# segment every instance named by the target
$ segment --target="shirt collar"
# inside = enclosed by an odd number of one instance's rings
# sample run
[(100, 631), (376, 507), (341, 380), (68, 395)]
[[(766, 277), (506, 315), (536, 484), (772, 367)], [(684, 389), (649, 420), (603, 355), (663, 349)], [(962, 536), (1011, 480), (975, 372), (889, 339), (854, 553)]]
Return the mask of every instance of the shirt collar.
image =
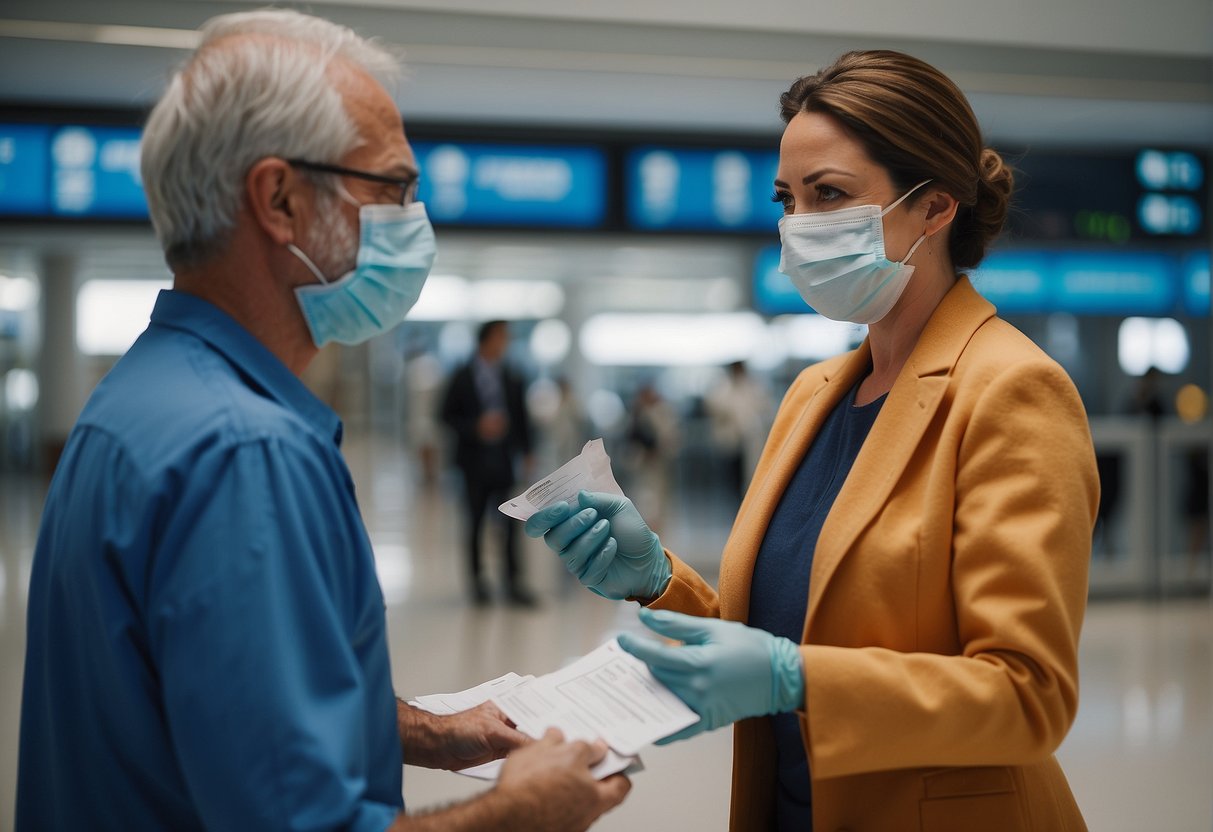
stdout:
[(330, 437), (339, 445), (342, 438), (342, 425), (339, 416), (311, 392), (294, 373), (249, 332), (230, 316), (206, 300), (176, 290), (161, 290), (151, 315), (151, 324), (187, 332), (201, 339), (222, 355), (260, 392), (298, 414), (323, 436)]

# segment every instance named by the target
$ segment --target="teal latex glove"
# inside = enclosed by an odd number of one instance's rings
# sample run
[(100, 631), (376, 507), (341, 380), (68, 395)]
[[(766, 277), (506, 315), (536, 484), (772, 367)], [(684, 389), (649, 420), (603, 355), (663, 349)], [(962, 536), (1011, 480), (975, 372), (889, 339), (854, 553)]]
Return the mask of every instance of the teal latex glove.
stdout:
[(672, 568), (656, 534), (652, 532), (630, 500), (622, 496), (605, 493), (581, 491), (578, 495), (579, 511), (561, 501), (538, 512), (525, 522), (526, 535), (535, 538), (542, 536), (549, 547), (558, 554), (568, 571), (590, 590), (606, 598), (617, 600), (633, 597), (645, 599), (655, 598), (664, 591), (672, 575)]
[(657, 742), (663, 745), (721, 727), (741, 719), (791, 711), (802, 706), (804, 695), (804, 676), (802, 659), (797, 645), (788, 639), (737, 622), (691, 616), (669, 611), (641, 608), (640, 620), (657, 634), (684, 642), (684, 646), (670, 646), (645, 638), (623, 633), (617, 638), (621, 647), (647, 664), (654, 675), (700, 716), (701, 721)]

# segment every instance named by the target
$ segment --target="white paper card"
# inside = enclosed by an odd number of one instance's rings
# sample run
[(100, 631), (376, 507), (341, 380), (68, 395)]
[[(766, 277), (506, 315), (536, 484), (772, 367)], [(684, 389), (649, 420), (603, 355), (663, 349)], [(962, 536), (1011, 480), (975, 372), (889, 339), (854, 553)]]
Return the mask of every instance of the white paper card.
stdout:
[(550, 474), (540, 479), (523, 493), (499, 506), (500, 511), (510, 517), (524, 521), (540, 510), (561, 501), (566, 502), (576, 507), (578, 491), (582, 490), (612, 493), (623, 496), (623, 492), (615, 479), (601, 438), (587, 442), (580, 454)]
[(699, 717), (654, 677), (644, 663), (627, 653), (613, 639), (563, 669), (515, 686), (494, 696), (493, 701), (528, 735), (538, 737), (549, 727), (559, 728), (569, 738), (590, 740), (600, 738), (622, 757), (633, 757), (645, 746), (697, 722)]
[[(408, 704), (428, 712), (441, 715), (448, 715), (477, 706), (497, 695), (533, 681), (535, 677), (530, 675), (524, 676), (511, 672), (497, 678), (460, 692), (423, 695), (410, 700)], [(609, 749), (606, 755), (591, 771), (598, 780), (625, 770), (630, 773), (642, 770), (643, 766), (637, 757), (620, 755)], [(458, 770), (458, 774), (488, 781), (496, 781), (506, 760), (498, 759), (476, 766)], [(566, 739), (583, 739), (590, 741), (597, 739), (598, 735), (588, 730), (576, 736), (566, 733)], [(516, 722), (520, 731), (536, 738), (541, 737), (546, 728), (539, 729), (537, 733), (527, 730)]]
[(408, 704), (430, 713), (447, 715), (475, 707), (489, 700), (495, 695), (503, 692), (513, 687), (531, 680), (534, 676), (521, 676), (513, 671), (461, 692), (423, 695), (410, 700)]

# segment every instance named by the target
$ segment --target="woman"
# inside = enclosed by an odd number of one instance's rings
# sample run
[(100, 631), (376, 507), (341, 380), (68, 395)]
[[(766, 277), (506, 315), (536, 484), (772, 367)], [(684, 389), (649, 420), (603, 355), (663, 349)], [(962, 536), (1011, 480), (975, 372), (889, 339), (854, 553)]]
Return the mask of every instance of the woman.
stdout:
[(556, 505), (530, 519), (527, 533), (544, 538), (583, 583), (605, 597), (640, 599), (644, 623), (684, 647), (622, 636), (620, 641), (702, 716), (673, 740), (735, 721), (732, 830), (1072, 830), (1086, 827), (1054, 756), (1077, 709), (1077, 649), (1098, 491), (1095, 462), (1084, 409), (1068, 376), (976, 293), (961, 271), (975, 267), (1004, 223), (1013, 177), (997, 153), (984, 147), (973, 113), (957, 86), (928, 64), (895, 52), (849, 53), (821, 72), (799, 80), (780, 98), (785, 123), (775, 197), (784, 207), (782, 268), (818, 313), (871, 326), (859, 349), (805, 369), (786, 394), (723, 554), (718, 592), (657, 541), (628, 499), (582, 493), (579, 510)]

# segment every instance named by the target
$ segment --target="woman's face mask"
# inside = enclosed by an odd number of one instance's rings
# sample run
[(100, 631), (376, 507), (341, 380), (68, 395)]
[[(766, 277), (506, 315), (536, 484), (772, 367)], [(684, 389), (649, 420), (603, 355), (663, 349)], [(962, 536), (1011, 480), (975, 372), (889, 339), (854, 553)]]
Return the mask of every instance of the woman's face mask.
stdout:
[(902, 294), (914, 270), (907, 262), (926, 237), (925, 233), (919, 237), (901, 262), (889, 261), (885, 255), (883, 217), (930, 180), (917, 185), (884, 210), (878, 205), (866, 205), (832, 211), (787, 215), (780, 219), (781, 254), (780, 271), (789, 276), (804, 300), (817, 312), (830, 319), (863, 324), (875, 323), (888, 314)]

